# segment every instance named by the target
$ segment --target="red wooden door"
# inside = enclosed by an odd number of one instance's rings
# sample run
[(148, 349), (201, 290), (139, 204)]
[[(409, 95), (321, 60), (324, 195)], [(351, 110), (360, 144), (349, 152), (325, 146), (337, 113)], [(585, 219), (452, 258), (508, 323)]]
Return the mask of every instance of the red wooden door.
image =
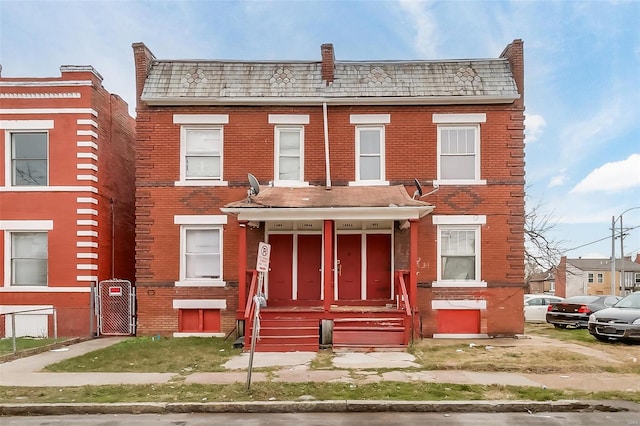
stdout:
[(366, 237), (366, 262), (367, 299), (391, 299), (391, 235), (387, 234), (368, 234)]
[(269, 236), (269, 242), (271, 246), (270, 261), (270, 268), (268, 278), (268, 301), (288, 300), (292, 300), (292, 274), (293, 252), (293, 235), (289, 234), (273, 234)]
[(361, 299), (361, 235), (355, 234), (339, 234), (337, 237), (337, 263), (336, 267), (338, 271), (338, 299), (343, 300), (352, 300)]
[(298, 243), (297, 252), (298, 256), (297, 275), (297, 299), (302, 300), (321, 300), (322, 239), (322, 235), (298, 235)]

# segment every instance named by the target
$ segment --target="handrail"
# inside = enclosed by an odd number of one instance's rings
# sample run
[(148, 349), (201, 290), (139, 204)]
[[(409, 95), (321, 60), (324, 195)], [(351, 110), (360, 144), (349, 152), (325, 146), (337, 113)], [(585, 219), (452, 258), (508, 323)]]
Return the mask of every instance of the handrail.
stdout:
[(257, 282), (258, 272), (254, 270), (252, 272), (251, 285), (248, 294), (248, 296), (244, 316), (245, 320), (250, 318), (253, 312), (254, 308), (254, 298), (253, 298), (257, 291)]
[(400, 287), (401, 297), (403, 301), (405, 310), (407, 316), (412, 316), (412, 310), (411, 308), (407, 291), (404, 277), (405, 273), (403, 271), (399, 271), (398, 274), (398, 279)]

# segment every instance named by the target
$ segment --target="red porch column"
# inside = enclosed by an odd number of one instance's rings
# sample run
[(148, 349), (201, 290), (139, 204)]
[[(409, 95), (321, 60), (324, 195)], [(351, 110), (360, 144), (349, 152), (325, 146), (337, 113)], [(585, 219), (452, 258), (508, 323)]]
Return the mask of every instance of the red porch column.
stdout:
[(324, 258), (323, 272), (324, 284), (324, 308), (325, 312), (329, 311), (331, 306), (333, 303), (333, 287), (332, 283), (333, 275), (333, 267), (332, 269), (333, 261), (332, 251), (333, 243), (333, 220), (324, 220), (323, 227), (324, 244), (323, 248)]
[(414, 312), (417, 307), (417, 269), (418, 247), (418, 229), (419, 221), (414, 219), (409, 221), (410, 223), (410, 249), (409, 258), (410, 268), (409, 287), (408, 291), (409, 295), (409, 302)]
[(238, 270), (238, 311), (238, 315), (243, 316), (246, 307), (247, 289), (246, 275), (247, 273), (247, 241), (246, 230), (247, 222), (242, 220), (239, 224), (239, 247)]

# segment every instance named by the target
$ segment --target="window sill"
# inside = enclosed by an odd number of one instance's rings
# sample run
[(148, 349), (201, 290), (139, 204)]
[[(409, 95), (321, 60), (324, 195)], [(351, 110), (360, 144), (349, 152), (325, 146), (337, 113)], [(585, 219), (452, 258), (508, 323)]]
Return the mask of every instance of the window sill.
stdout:
[(347, 184), (350, 186), (389, 186), (389, 181), (377, 181), (372, 180), (368, 181), (367, 180), (364, 180), (360, 181), (351, 181)]
[(184, 280), (182, 281), (177, 281), (173, 284), (177, 287), (226, 287), (226, 282), (222, 280)]
[(187, 181), (175, 181), (173, 185), (177, 186), (228, 186), (228, 182), (219, 180), (189, 180)]
[(174, 332), (172, 336), (176, 338), (185, 337), (226, 337), (225, 333), (213, 332)]
[(301, 181), (273, 181), (273, 186), (276, 187), (310, 187), (309, 182)]
[(487, 185), (487, 180), (465, 179), (440, 179), (438, 180), (433, 181), (434, 188), (436, 185), (441, 186), (464, 185)]
[(487, 283), (483, 281), (469, 281), (447, 280), (445, 281), (436, 281), (432, 282), (432, 287), (435, 288), (487, 288)]

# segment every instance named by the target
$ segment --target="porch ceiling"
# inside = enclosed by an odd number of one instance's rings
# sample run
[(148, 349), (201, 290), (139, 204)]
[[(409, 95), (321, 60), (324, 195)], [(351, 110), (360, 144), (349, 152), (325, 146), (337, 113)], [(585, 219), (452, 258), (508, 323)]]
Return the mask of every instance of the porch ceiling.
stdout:
[(322, 186), (316, 186), (295, 188), (275, 187), (260, 187), (260, 194), (230, 203), (220, 210), (226, 213), (237, 215), (239, 220), (255, 221), (274, 220), (310, 220), (333, 219), (351, 220), (355, 219), (388, 220), (397, 220), (418, 219), (429, 213), (436, 207), (423, 201), (411, 198), (402, 184), (394, 186), (344, 186), (327, 188)]

